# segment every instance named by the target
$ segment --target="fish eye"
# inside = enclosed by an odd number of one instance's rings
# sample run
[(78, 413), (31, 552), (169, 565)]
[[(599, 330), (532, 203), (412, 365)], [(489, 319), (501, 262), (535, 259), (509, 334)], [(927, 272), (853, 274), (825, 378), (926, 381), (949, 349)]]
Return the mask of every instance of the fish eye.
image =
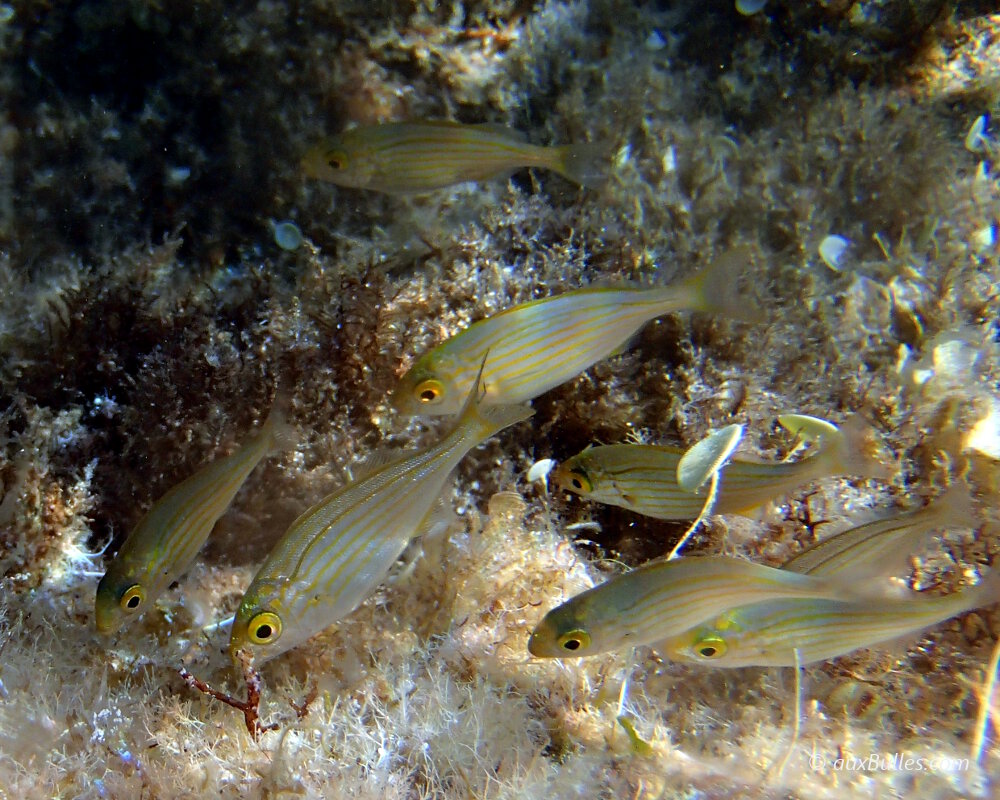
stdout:
[(569, 484), (572, 489), (579, 492), (592, 492), (592, 483), (584, 472), (580, 470), (574, 470), (570, 473)]
[(427, 379), (418, 384), (415, 388), (414, 392), (415, 396), (421, 404), (429, 405), (439, 402), (442, 398), (444, 393), (443, 386), (440, 381), (433, 379)]
[(707, 659), (714, 659), (725, 655), (727, 650), (727, 646), (724, 640), (718, 637), (707, 637), (699, 641), (695, 647), (695, 652), (701, 657)]
[(342, 153), (336, 152), (326, 155), (326, 162), (329, 167), (335, 170), (340, 170), (344, 168), (345, 160)]
[(145, 592), (139, 584), (134, 584), (125, 590), (120, 599), (120, 607), (127, 612), (133, 612), (138, 610), (142, 604), (145, 597)]
[(265, 611), (257, 614), (251, 619), (248, 625), (248, 637), (253, 644), (271, 644), (281, 635), (282, 625), (280, 618), (274, 613)]
[(591, 642), (591, 638), (587, 632), (579, 629), (575, 629), (564, 634), (558, 638), (557, 643), (562, 650), (573, 652), (588, 648)]

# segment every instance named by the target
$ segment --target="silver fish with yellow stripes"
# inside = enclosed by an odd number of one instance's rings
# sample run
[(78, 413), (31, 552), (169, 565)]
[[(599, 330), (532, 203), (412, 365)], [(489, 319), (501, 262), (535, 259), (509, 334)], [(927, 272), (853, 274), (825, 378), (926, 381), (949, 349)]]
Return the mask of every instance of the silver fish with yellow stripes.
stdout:
[(265, 660), (294, 647), (348, 614), (370, 595), (417, 532), (435, 504), (449, 475), (466, 453), (498, 431), (533, 415), (529, 407), (506, 405), (482, 408), (476, 396), (470, 396), (458, 425), (436, 445), (403, 456), (374, 470), (371, 474), (342, 487), (306, 511), (291, 525), (262, 565), (245, 594), (234, 619), (229, 650), (235, 661), (241, 651), (248, 651), (256, 661)]
[[(683, 490), (676, 481), (677, 464), (687, 451), (683, 448), (663, 445), (619, 444), (590, 447), (560, 464), (553, 472), (552, 478), (557, 487), (589, 500), (624, 508), (646, 516), (669, 520), (696, 519), (705, 504), (704, 494)], [(713, 513), (749, 515), (762, 505), (810, 481), (838, 475), (851, 475), (880, 479), (891, 478), (891, 470), (875, 447), (869, 430), (859, 418), (853, 416), (839, 428), (830, 430), (819, 443), (819, 452), (796, 462), (763, 463), (734, 459), (723, 470)]]
[(351, 129), (318, 144), (308, 151), (301, 162), (305, 175), (342, 186), (398, 194), (426, 192), (462, 182), (483, 180), (508, 174), (521, 167), (538, 167), (551, 170), (576, 183), (591, 186), (605, 180), (610, 164), (610, 149), (604, 145), (580, 144), (547, 147), (528, 144), (521, 132), (491, 124), (472, 125), (446, 121), (413, 121), (388, 123)]
[(649, 321), (668, 312), (683, 310), (718, 312), (745, 317), (749, 304), (732, 292), (737, 276), (731, 273), (739, 266), (730, 258), (723, 258), (692, 277), (667, 287), (584, 288), (521, 304), (477, 322), (422, 355), (406, 373), (391, 398), (395, 409), (404, 414), (446, 415), (456, 413), (469, 390), (485, 353), (491, 354), (483, 376), (488, 404), (528, 401), (573, 378), (597, 362), (622, 350), (630, 338)]
[(532, 633), (528, 645), (529, 653), (539, 657), (565, 657), (588, 656), (624, 647), (649, 644), (677, 634), (737, 606), (778, 598), (801, 598), (856, 599), (860, 594), (839, 581), (786, 571), (726, 556), (709, 556), (653, 561), (576, 596), (548, 612)]
[[(903, 598), (878, 598), (878, 602), (866, 602), (792, 598), (755, 603), (731, 609), (714, 619), (661, 642), (657, 649), (669, 658), (720, 667), (766, 666), (795, 666), (836, 657), (857, 649), (916, 632), (975, 607), (1000, 601), (1000, 576), (990, 572), (976, 586), (945, 596), (921, 596), (914, 592)], [(894, 554), (907, 556), (928, 531), (940, 527), (970, 527), (974, 524), (968, 487), (960, 481), (925, 507), (852, 528), (822, 541), (789, 560), (781, 569), (853, 582), (869, 582), (894, 571)]]
[(789, 666), (808, 664), (841, 656), (854, 650), (915, 633), (971, 609), (995, 603), (1000, 599), (1000, 577), (990, 572), (975, 586), (943, 596), (920, 597), (918, 593), (904, 599), (882, 599), (877, 603), (814, 598), (790, 598), (755, 603), (731, 609), (713, 620), (662, 642), (657, 648), (667, 658), (705, 664), (716, 667)]
[(129, 536), (99, 583), (96, 594), (95, 613), (96, 629), (103, 634), (110, 634), (151, 606), (160, 594), (188, 568), (249, 474), (280, 438), (288, 436), (282, 412), (274, 409), (256, 436), (231, 455), (217, 459), (177, 485), (156, 501)]

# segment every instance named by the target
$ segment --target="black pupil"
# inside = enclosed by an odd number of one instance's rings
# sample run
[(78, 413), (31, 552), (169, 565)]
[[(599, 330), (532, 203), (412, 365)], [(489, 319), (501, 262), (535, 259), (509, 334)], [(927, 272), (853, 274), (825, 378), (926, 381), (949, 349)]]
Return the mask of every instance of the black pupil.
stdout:
[(140, 597), (137, 595), (132, 595), (126, 602), (127, 608), (134, 609), (138, 607), (140, 603)]
[(329, 161), (329, 165), (334, 169), (340, 169), (342, 165), (338, 159), (332, 158)]
[(574, 488), (582, 490), (583, 488), (583, 484), (581, 480), (577, 478), (572, 479), (572, 484)]
[(272, 631), (271, 625), (263, 624), (256, 629), (256, 637), (259, 639), (266, 639), (271, 637)]
[(701, 648), (700, 653), (705, 657), (713, 657), (716, 653), (716, 648), (709, 646)]
[(436, 393), (433, 389), (425, 389), (420, 395), (422, 401), (429, 402), (435, 399)]
[(569, 639), (564, 643), (563, 647), (568, 650), (573, 651), (577, 650), (580, 646), (580, 641), (576, 639)]

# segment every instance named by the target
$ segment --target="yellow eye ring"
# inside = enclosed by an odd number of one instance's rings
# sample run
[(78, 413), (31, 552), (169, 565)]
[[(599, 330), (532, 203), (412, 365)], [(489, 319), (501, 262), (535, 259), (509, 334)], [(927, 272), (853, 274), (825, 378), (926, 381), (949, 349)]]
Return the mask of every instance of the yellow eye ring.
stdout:
[(274, 613), (265, 611), (255, 615), (248, 624), (248, 638), (253, 644), (264, 645), (273, 643), (280, 637), (282, 629), (281, 619)]
[(728, 648), (724, 639), (714, 636), (710, 636), (701, 639), (695, 643), (693, 650), (700, 658), (709, 659), (715, 659), (725, 655)]
[(414, 395), (421, 404), (430, 405), (440, 402), (444, 394), (444, 388), (442, 383), (435, 379), (427, 379), (417, 384), (414, 390)]
[(557, 640), (557, 644), (561, 650), (573, 653), (587, 649), (591, 643), (591, 637), (587, 632), (579, 629), (575, 629), (560, 636)]
[(119, 601), (121, 609), (129, 613), (138, 611), (145, 599), (145, 593), (142, 587), (138, 584), (134, 584), (125, 590), (121, 596)]
[(570, 488), (574, 491), (588, 493), (592, 491), (592, 484), (586, 474), (581, 471), (573, 470), (570, 474), (568, 481)]

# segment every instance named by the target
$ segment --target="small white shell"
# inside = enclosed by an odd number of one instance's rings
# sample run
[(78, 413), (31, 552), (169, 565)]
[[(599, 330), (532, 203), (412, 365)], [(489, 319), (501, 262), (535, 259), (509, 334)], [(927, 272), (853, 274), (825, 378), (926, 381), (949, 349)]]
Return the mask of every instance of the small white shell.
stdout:
[(736, 10), (741, 14), (745, 16), (754, 15), (762, 10), (766, 4), (766, 0), (736, 0), (735, 5)]
[(667, 147), (662, 157), (661, 162), (664, 174), (670, 174), (676, 172), (677, 168), (676, 148), (672, 145)]
[(555, 465), (555, 460), (546, 458), (536, 461), (529, 469), (527, 475), (527, 479), (530, 484), (538, 481), (544, 481)]
[(173, 187), (178, 187), (187, 181), (190, 177), (191, 173), (191, 168), (184, 166), (177, 166), (167, 169), (165, 180), (167, 185)]
[(974, 153), (981, 153), (985, 151), (985, 147), (984, 140), (986, 139), (985, 132), (987, 119), (985, 115), (979, 115), (973, 122), (964, 140), (964, 145), (967, 150)]
[(994, 399), (990, 405), (989, 411), (982, 417), (978, 421), (965, 437), (964, 443), (964, 449), (978, 452), (1000, 462), (1000, 405)]
[(939, 340), (934, 346), (932, 352), (933, 373), (935, 378), (940, 379), (941, 383), (956, 387), (974, 385), (976, 381), (976, 372), (982, 353), (980, 349), (963, 338), (958, 333), (950, 334), (946, 333), (935, 337)]
[(645, 49), (651, 51), (659, 51), (666, 47), (667, 42), (664, 38), (658, 31), (654, 29), (649, 34), (644, 44)]
[(997, 227), (995, 223), (991, 223), (974, 232), (972, 236), (972, 240), (978, 251), (986, 251), (992, 249), (996, 243), (997, 239)]
[(840, 272), (844, 252), (846, 251), (850, 244), (850, 240), (838, 235), (828, 235), (821, 242), (818, 249), (819, 255), (828, 268), (835, 272)]
[(303, 241), (303, 236), (299, 227), (289, 220), (273, 223), (274, 242), (282, 249), (290, 252), (298, 249), (301, 245)]

